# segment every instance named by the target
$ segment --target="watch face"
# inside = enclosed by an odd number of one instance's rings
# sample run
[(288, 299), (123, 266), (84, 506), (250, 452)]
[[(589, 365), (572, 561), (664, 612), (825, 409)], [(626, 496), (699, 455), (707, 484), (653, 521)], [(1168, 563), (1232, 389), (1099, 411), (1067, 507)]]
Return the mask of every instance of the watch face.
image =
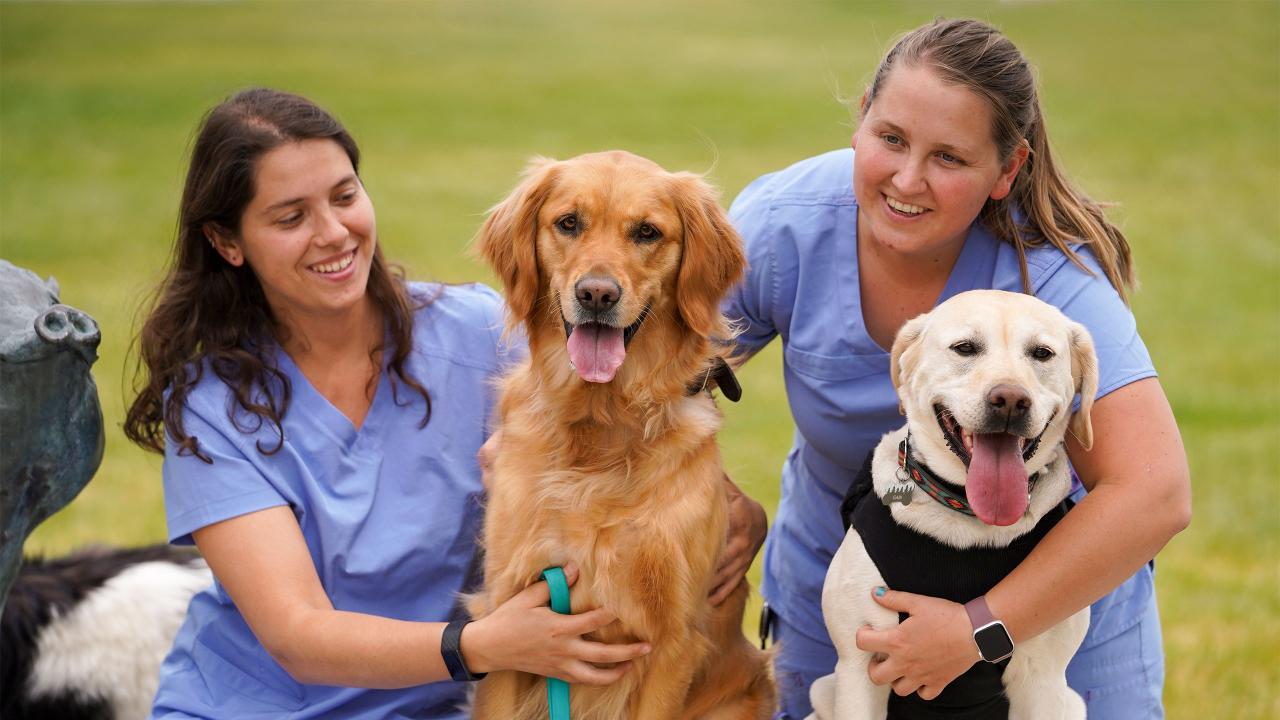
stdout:
[(994, 622), (983, 627), (974, 632), (975, 641), (984, 659), (991, 661), (1001, 659), (1012, 653), (1014, 646), (1010, 637), (1002, 623)]

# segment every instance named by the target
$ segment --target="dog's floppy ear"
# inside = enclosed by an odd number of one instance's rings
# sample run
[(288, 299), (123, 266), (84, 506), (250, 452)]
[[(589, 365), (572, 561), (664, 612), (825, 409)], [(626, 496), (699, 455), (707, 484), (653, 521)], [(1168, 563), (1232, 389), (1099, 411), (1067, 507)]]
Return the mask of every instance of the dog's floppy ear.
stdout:
[(676, 298), (681, 319), (699, 336), (709, 337), (721, 330), (720, 300), (741, 278), (747, 267), (741, 239), (720, 206), (715, 191), (700, 176), (690, 173), (674, 173), (672, 185), (672, 196), (683, 227), (682, 257), (677, 279)]
[(913, 372), (918, 361), (917, 342), (921, 336), (925, 325), (926, 316), (922, 314), (908, 321), (897, 333), (891, 350), (890, 363), (891, 381), (900, 398), (899, 407), (901, 413), (906, 414), (901, 399), (900, 387), (905, 378)]
[(531, 315), (539, 292), (539, 276), (536, 257), (537, 217), (540, 209), (554, 185), (559, 166), (552, 158), (534, 157), (523, 174), (521, 183), (507, 198), (492, 208), (474, 241), (474, 251), (490, 264), (503, 284), (512, 321), (523, 321)]
[(1093, 440), (1090, 413), (1098, 390), (1099, 374), (1097, 359), (1094, 344), (1088, 331), (1083, 325), (1072, 322), (1069, 327), (1071, 368), (1075, 389), (1080, 395), (1081, 401), (1079, 409), (1071, 420), (1069, 429), (1085, 450), (1092, 448)]

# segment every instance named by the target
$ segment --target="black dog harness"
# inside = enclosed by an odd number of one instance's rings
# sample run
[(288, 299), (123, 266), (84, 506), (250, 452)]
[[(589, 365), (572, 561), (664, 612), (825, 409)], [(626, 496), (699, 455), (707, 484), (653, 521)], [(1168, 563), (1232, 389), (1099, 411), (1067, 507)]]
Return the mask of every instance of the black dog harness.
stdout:
[[(1017, 566), (1068, 511), (1070, 504), (1065, 500), (1047, 513), (1032, 530), (1016, 539), (1008, 547), (956, 549), (894, 522), (889, 507), (873, 492), (871, 452), (842, 502), (841, 513), (846, 531), (851, 527), (857, 532), (868, 554), (889, 588), (963, 603), (986, 593)], [(916, 692), (904, 698), (893, 693), (889, 695), (888, 717), (894, 720), (1007, 720), (1009, 709), (1002, 682), (1007, 660), (994, 664), (980, 661), (946, 687), (937, 698), (926, 702)], [(900, 614), (900, 623), (907, 615)]]

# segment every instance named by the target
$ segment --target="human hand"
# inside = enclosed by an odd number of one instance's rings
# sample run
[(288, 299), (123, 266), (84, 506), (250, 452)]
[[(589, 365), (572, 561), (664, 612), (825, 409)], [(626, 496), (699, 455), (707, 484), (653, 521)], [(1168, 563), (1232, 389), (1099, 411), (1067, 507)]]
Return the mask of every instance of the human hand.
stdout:
[(726, 544), (716, 562), (716, 569), (709, 600), (713, 606), (721, 605), (743, 580), (767, 534), (767, 518), (763, 507), (745, 494), (725, 475), (724, 480), (728, 488), (728, 523)]
[(859, 649), (877, 654), (869, 666), (868, 675), (875, 685), (890, 684), (897, 695), (905, 696), (917, 691), (922, 699), (929, 700), (937, 697), (947, 685), (981, 659), (971, 631), (971, 624), (963, 605), (938, 598), (884, 589), (884, 595), (872, 594), (876, 602), (891, 610), (908, 613), (909, 617), (895, 628), (888, 630), (877, 630), (867, 626), (857, 629), (856, 644)]
[[(471, 671), (515, 670), (560, 679), (570, 683), (602, 685), (614, 682), (628, 670), (631, 660), (649, 653), (650, 647), (647, 643), (609, 644), (583, 639), (583, 635), (599, 630), (618, 619), (604, 607), (575, 615), (560, 615), (549, 608), (550, 593), (546, 581), (540, 581), (531, 585), (501, 605), (491, 614), (466, 626), (460, 638), (462, 653)], [(578, 576), (577, 567), (571, 563), (564, 568), (567, 583), (572, 587)]]

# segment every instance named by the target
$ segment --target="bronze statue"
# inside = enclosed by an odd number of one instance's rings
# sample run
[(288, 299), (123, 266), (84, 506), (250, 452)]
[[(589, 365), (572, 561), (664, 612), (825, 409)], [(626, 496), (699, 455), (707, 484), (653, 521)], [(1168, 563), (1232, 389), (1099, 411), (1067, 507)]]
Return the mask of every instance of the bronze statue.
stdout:
[(55, 280), (42, 281), (36, 274), (0, 259), (0, 610), (20, 565), (23, 542), (37, 525), (70, 502), (92, 478), (102, 460), (104, 445), (103, 418), (90, 368), (96, 360), (101, 331), (92, 316), (59, 302), (59, 289)]

